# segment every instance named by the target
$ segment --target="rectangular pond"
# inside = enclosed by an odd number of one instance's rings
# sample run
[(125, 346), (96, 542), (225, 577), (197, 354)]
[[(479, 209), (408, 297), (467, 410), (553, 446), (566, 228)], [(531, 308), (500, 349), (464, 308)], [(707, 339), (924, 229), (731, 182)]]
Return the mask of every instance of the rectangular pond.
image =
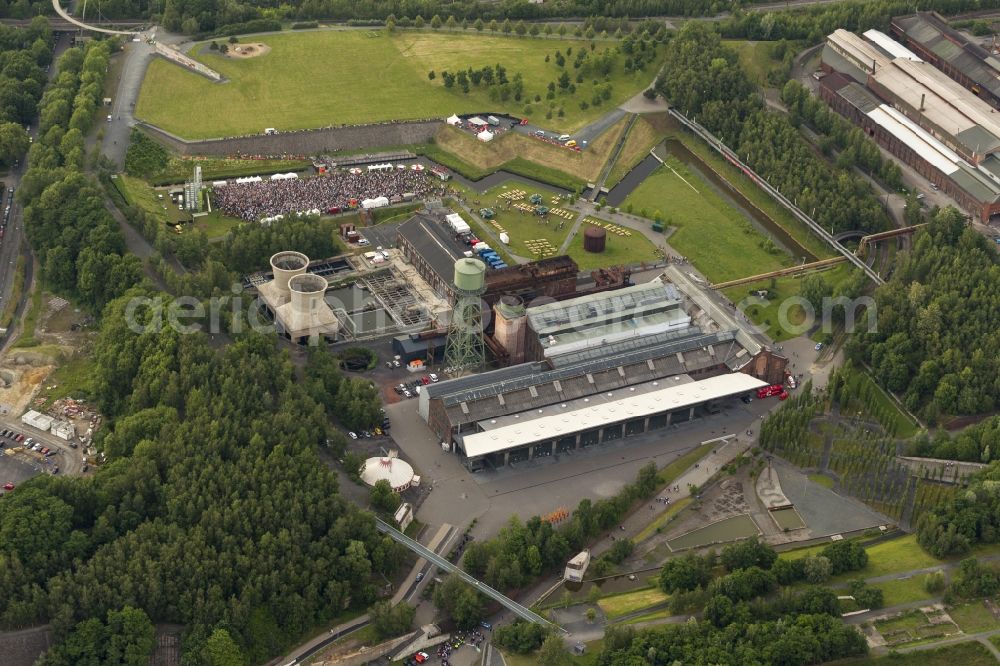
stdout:
[(769, 512), (771, 517), (780, 529), (785, 530), (803, 529), (806, 525), (802, 518), (793, 506), (784, 508), (773, 510)]
[(720, 520), (688, 532), (668, 541), (667, 544), (672, 551), (684, 550), (744, 539), (759, 535), (760, 531), (757, 525), (749, 515), (744, 514)]

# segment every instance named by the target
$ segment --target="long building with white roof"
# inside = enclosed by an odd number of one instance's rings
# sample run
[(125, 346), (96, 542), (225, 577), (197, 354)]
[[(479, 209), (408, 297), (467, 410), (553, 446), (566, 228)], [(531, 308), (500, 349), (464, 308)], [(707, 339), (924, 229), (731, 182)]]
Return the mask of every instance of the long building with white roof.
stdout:
[(767, 385), (764, 381), (742, 373), (731, 373), (696, 381), (686, 376), (679, 376), (580, 399), (511, 415), (502, 420), (494, 419), (477, 422), (478, 431), (460, 436), (460, 442), (470, 466), (476, 468), (483, 460), (494, 466), (505, 465), (513, 459), (525, 459), (584, 448), (670, 426), (674, 423), (693, 420), (697, 409), (718, 401), (743, 395)]
[[(821, 80), (820, 95), (832, 108), (861, 126), (870, 137), (916, 170), (983, 222), (1000, 213), (1000, 115), (992, 107), (904, 46), (883, 33), (869, 29), (863, 39), (838, 29), (829, 36), (823, 55), (823, 70), (828, 73)], [(864, 59), (870, 59), (871, 65), (863, 67)]]

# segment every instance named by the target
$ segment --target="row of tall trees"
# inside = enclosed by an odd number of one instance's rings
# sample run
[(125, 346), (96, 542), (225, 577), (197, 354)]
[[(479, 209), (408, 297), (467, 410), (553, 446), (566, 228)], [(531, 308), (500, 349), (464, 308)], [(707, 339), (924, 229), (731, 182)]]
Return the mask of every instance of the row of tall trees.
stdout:
[(0, 167), (8, 167), (25, 154), (29, 146), (29, 138), (25, 127), (31, 124), (37, 113), (37, 106), (47, 79), (45, 68), (51, 64), (54, 39), (45, 18), (40, 17), (32, 21), (30, 27), (21, 29), (12, 27), (0, 26)]
[(804, 122), (823, 135), (819, 146), (828, 154), (835, 148), (839, 153), (836, 159), (838, 165), (845, 168), (858, 167), (881, 180), (889, 190), (898, 190), (902, 184), (900, 166), (892, 159), (884, 158), (876, 143), (866, 136), (864, 132), (834, 111), (796, 80), (788, 80), (782, 90), (782, 101), (788, 106), (793, 124)]
[(39, 107), (38, 139), (30, 149), (30, 166), (17, 194), (23, 206), (26, 233), (38, 257), (46, 283), (52, 290), (65, 294), (95, 312), (139, 281), (141, 274), (139, 261), (133, 256), (126, 256), (124, 239), (115, 221), (105, 207), (101, 192), (82, 171), (86, 158), (85, 134), (93, 127), (102, 98), (102, 89), (112, 47), (109, 41), (93, 41), (84, 48), (69, 48), (57, 62), (58, 75), (43, 95)]
[[(686, 17), (709, 16), (732, 11), (732, 16), (722, 22), (727, 35), (764, 40), (784, 37), (803, 39), (818, 35), (816, 41), (836, 27), (877, 27), (888, 22), (888, 17), (913, 11), (913, 5), (900, 0), (852, 1), (821, 9), (798, 8), (794, 11), (745, 12), (722, 0), (549, 0), (543, 3), (534, 3), (523, 0), (501, 3), (477, 0), (297, 0), (277, 6), (252, 0), (241, 2), (222, 2), (218, 0), (168, 0), (166, 4), (147, 3), (142, 0), (110, 0), (102, 4), (102, 14), (111, 17), (131, 17), (164, 14), (164, 24), (172, 30), (184, 28), (185, 32), (213, 31), (225, 26), (260, 19), (277, 20), (320, 19), (379, 24), (391, 16), (398, 23), (432, 25), (436, 15), (438, 26), (453, 23), (470, 27), (477, 22), (512, 22), (511, 31), (521, 21), (585, 17), (585, 23), (579, 27), (582, 34), (623, 31), (634, 25), (627, 17), (682, 16)], [(991, 0), (925, 0), (920, 7), (950, 14), (995, 6)], [(50, 7), (40, 0), (3, 0), (0, 4), (0, 16), (26, 17), (50, 11)], [(740, 5), (751, 5), (761, 0), (744, 0)]]
[(665, 65), (656, 83), (656, 91), (689, 116), (694, 118), (726, 143), (759, 174), (832, 233), (857, 229), (875, 231), (887, 228), (888, 221), (869, 184), (860, 177), (843, 168), (831, 168), (829, 163), (816, 155), (787, 116), (766, 111), (759, 93), (740, 64), (736, 53), (723, 45), (715, 28), (703, 22), (686, 23), (667, 43)]

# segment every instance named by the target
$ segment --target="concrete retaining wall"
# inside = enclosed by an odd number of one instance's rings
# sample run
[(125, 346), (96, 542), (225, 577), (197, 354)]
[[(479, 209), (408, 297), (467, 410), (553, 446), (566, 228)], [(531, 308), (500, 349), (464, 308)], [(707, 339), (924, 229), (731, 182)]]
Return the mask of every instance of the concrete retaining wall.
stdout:
[(216, 82), (223, 80), (221, 74), (201, 63), (183, 54), (177, 50), (161, 43), (157, 42), (155, 45), (155, 50), (157, 54), (181, 66), (196, 72)]
[(146, 123), (139, 124), (150, 136), (182, 155), (202, 155), (221, 156), (244, 155), (311, 155), (342, 150), (360, 150), (402, 145), (425, 143), (431, 140), (443, 121), (437, 120), (400, 122), (325, 128), (280, 133), (272, 135), (258, 135), (197, 141), (187, 141)]

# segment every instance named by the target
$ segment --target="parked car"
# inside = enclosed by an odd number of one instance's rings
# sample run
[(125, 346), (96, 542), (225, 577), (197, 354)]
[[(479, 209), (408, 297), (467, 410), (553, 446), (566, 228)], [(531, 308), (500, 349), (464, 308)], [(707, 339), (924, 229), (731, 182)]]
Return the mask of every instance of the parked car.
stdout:
[(485, 621), (480, 621), (480, 626), (484, 629), (489, 631), (493, 630), (491, 624)]
[(433, 373), (432, 372), (429, 376), (431, 382), (435, 383), (439, 381), (439, 378), (437, 374)]
[(356, 440), (358, 439), (358, 435), (353, 431), (348, 431), (348, 435), (352, 440)]
[(403, 392), (403, 394), (405, 398), (409, 398), (413, 395), (408, 389), (404, 389)]
[(422, 581), (425, 575), (424, 572), (418, 572), (418, 573), (415, 580), (418, 582)]
[(419, 379), (423, 385), (427, 385), (432, 382), (428, 376), (424, 376)]
[(15, 489), (15, 485), (12, 483), (6, 483), (2, 488), (6, 491), (11, 491)]
[(47, 455), (50, 451), (51, 449), (48, 447), (43, 447), (40, 451), (43, 455)]
[(815, 346), (815, 350), (817, 351), (821, 351), (823, 347), (824, 346), (822, 342), (818, 342)]

